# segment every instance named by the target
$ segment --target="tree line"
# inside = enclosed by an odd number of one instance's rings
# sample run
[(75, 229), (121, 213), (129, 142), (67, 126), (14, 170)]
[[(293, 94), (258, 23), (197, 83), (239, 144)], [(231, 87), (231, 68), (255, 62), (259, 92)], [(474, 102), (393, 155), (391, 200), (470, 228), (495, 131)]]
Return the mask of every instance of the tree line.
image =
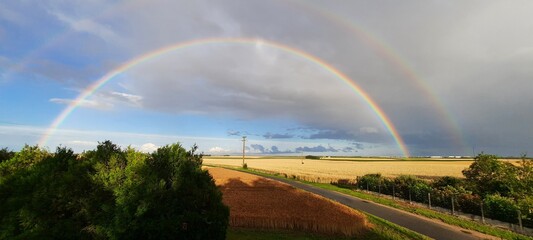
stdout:
[(222, 202), (222, 194), (207, 171), (201, 169), (201, 155), (195, 153), (197, 147), (187, 150), (177, 143), (161, 147), (151, 154), (142, 153), (130, 147), (122, 149), (110, 141), (99, 142), (96, 149), (77, 154), (67, 147), (59, 147), (52, 153), (35, 146), (25, 146), (21, 151), (14, 153), (5, 148), (0, 150), (0, 239), (206, 239), (224, 239), (228, 224), (229, 210)]
[(445, 176), (430, 181), (411, 176), (404, 175), (393, 178), (384, 177), (379, 174), (369, 174), (358, 177), (353, 185), (347, 180), (337, 182), (338, 185), (368, 190), (427, 204), (431, 201), (431, 205), (447, 208), (478, 215), (482, 214), (482, 209), (485, 216), (495, 219), (512, 223), (517, 223), (519, 215), (525, 226), (533, 227), (533, 161), (523, 156), (519, 164), (513, 164), (507, 161), (499, 160), (497, 156), (482, 153), (475, 157), (474, 161), (468, 168), (462, 171), (464, 178)]

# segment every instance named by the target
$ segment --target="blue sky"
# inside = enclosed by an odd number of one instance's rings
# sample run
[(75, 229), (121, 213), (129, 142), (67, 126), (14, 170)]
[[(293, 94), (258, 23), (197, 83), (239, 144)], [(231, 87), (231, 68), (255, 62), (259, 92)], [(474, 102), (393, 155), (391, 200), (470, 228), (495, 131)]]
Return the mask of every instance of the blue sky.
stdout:
[[(18, 150), (25, 144), (37, 144), (56, 117), (86, 88), (110, 71), (132, 59), (165, 46), (206, 38), (255, 38), (258, 44), (222, 43), (196, 46), (173, 52), (138, 65), (114, 78), (89, 97), (64, 120), (43, 147), (52, 149), (61, 144), (79, 151), (94, 148), (98, 141), (109, 139), (123, 146), (131, 146), (147, 151), (169, 143), (179, 142), (188, 147), (196, 143), (205, 154), (240, 154), (242, 136), (248, 136), (248, 151), (253, 154), (382, 155), (398, 156), (402, 153), (390, 132), (366, 101), (347, 84), (316, 63), (281, 49), (261, 44), (262, 40), (301, 50), (342, 72), (369, 95), (390, 119), (412, 155), (472, 155), (473, 151), (515, 156), (532, 151), (533, 87), (533, 31), (533, 4), (529, 1), (473, 1), (465, 3), (431, 1), (373, 2), (271, 1), (70, 1), (45, 0), (40, 2), (12, 1), (0, 3), (0, 146)], [(405, 74), (406, 69), (412, 72), (422, 83)], [(390, 59), (391, 54), (399, 57), (396, 62)]]

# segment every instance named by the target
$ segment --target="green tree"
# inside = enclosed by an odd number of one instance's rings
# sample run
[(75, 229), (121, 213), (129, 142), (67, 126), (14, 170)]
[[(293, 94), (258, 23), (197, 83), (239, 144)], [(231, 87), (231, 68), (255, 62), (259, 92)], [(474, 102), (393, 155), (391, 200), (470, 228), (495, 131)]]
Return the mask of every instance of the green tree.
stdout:
[[(5, 181), (0, 184), (0, 239), (91, 239), (95, 237), (90, 230), (96, 228), (93, 224), (94, 216), (99, 214), (98, 206), (100, 201), (92, 197), (100, 191), (92, 184), (88, 174), (92, 165), (77, 160), (72, 150), (64, 148), (57, 148), (57, 151), (34, 163), (31, 168), (23, 168), (6, 177)], [(39, 151), (32, 151), (37, 149), (33, 149), (17, 156), (31, 158), (30, 151), (33, 155), (36, 160), (41, 156)], [(16, 165), (21, 162), (11, 162)]]
[[(133, 153), (130, 149), (126, 154), (127, 164), (122, 184), (118, 185), (114, 190), (116, 198), (116, 206), (111, 234), (111, 239), (129, 239), (134, 238), (155, 239), (224, 239), (226, 229), (228, 224), (229, 210), (221, 201), (222, 197), (212, 178), (207, 171), (201, 169), (201, 156), (195, 154), (196, 147), (187, 152), (180, 144), (173, 144), (160, 148), (150, 156)], [(117, 179), (111, 177), (103, 179)]]
[(224, 239), (230, 210), (222, 203), (222, 194), (207, 171), (201, 169), (201, 156), (195, 153), (196, 147), (187, 152), (180, 144), (169, 145), (161, 148), (151, 155), (135, 151), (132, 147), (123, 150), (108, 140), (100, 143), (95, 150), (78, 155), (74, 154), (71, 149), (59, 147), (53, 155), (36, 147), (27, 146), (11, 159), (0, 164), (0, 239)]
[(503, 196), (509, 196), (517, 185), (517, 168), (510, 163), (499, 161), (495, 155), (490, 155), (482, 153), (475, 157), (474, 161), (470, 166), (470, 167), (462, 171), (468, 182), (475, 193), (484, 196), (497, 193)]
[(4, 148), (0, 149), (0, 163), (1, 163), (10, 159), (14, 157), (15, 153), (7, 148)]
[(52, 155), (49, 152), (36, 146), (25, 145), (21, 150), (8, 160), (0, 162), (0, 182), (3, 176), (5, 177), (23, 169), (30, 167), (48, 157)]

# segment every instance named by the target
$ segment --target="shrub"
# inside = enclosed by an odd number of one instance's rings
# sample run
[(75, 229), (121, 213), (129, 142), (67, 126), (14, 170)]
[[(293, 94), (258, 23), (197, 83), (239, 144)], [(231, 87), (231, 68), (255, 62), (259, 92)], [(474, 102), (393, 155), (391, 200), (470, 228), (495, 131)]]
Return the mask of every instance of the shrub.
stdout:
[(414, 176), (406, 175), (401, 175), (394, 179), (394, 182), (396, 187), (396, 191), (399, 195), (401, 197), (405, 199), (410, 199), (414, 201), (423, 202), (427, 202), (427, 193), (431, 191), (430, 185), (426, 182)]
[(481, 205), (480, 207), (481, 200), (479, 196), (468, 193), (462, 193), (458, 195), (457, 194), (457, 199), (458, 209), (463, 212), (468, 213), (479, 215), (481, 215)]
[(533, 226), (533, 196), (528, 196), (518, 201), (518, 205), (521, 211), (523, 220), (524, 220), (524, 225), (531, 227)]
[(377, 174), (367, 174), (363, 176), (358, 176), (356, 179), (356, 183), (358, 188), (373, 191), (379, 191), (383, 178), (378, 172)]
[(510, 198), (501, 196), (498, 193), (493, 195), (489, 195), (485, 197), (484, 201), (484, 205), (488, 216), (491, 218), (512, 223), (517, 222), (517, 213), (518, 207), (514, 200)]
[(437, 189), (441, 189), (445, 188), (449, 186), (450, 187), (456, 188), (456, 189), (460, 187), (464, 187), (464, 180), (456, 177), (447, 176), (443, 176), (443, 177), (438, 178), (431, 183), (432, 187)]
[(242, 168), (244, 169), (248, 169), (247, 163), (243, 163)]

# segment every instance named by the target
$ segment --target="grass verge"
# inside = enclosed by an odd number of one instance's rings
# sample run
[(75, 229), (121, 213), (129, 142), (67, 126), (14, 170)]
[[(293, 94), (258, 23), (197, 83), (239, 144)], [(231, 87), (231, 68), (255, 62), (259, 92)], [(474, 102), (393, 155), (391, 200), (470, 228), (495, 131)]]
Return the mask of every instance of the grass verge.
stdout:
[(531, 237), (523, 235), (507, 230), (494, 227), (477, 222), (435, 211), (430, 209), (422, 208), (411, 205), (406, 205), (394, 200), (385, 198), (359, 191), (339, 187), (334, 185), (323, 183), (315, 183), (281, 177), (282, 176), (265, 173), (254, 169), (230, 168), (232, 169), (246, 172), (268, 177), (287, 179), (303, 183), (309, 185), (321, 188), (346, 194), (352, 196), (367, 200), (384, 205), (416, 214), (426, 217), (440, 220), (445, 223), (467, 229), (494, 236), (505, 239), (531, 240)]
[(385, 220), (365, 213), (368, 219), (374, 226), (373, 228), (363, 235), (355, 238), (319, 235), (295, 231), (267, 230), (262, 230), (238, 228), (228, 228), (226, 239), (229, 240), (321, 240), (328, 239), (345, 240), (354, 239), (377, 240), (387, 239), (392, 240), (403, 240), (407, 239), (418, 240), (428, 240), (429, 238)]

